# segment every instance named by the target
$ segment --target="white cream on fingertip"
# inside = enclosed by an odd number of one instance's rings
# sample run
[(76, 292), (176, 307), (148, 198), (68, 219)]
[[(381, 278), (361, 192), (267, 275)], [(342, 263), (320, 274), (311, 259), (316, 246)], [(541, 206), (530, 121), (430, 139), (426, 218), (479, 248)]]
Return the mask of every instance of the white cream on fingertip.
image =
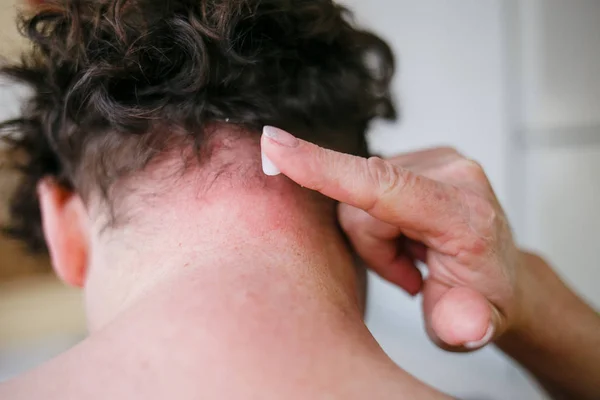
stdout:
[(268, 176), (276, 176), (280, 174), (281, 172), (269, 158), (261, 151), (262, 167), (264, 174)]

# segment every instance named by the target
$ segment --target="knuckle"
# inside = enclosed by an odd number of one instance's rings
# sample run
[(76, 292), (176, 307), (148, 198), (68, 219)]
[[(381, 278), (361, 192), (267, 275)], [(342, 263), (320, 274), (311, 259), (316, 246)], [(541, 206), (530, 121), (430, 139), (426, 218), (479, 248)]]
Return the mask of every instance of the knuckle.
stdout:
[(485, 198), (472, 194), (466, 195), (466, 200), (468, 211), (468, 234), (466, 235), (465, 250), (472, 255), (479, 256), (494, 250), (493, 248), (497, 240), (500, 221), (500, 215), (497, 209), (492, 202)]
[(480, 236), (473, 236), (472, 239), (468, 245), (467, 249), (469, 253), (475, 256), (480, 256), (484, 255), (488, 253), (490, 248), (490, 239)]
[(449, 146), (443, 146), (439, 148), (439, 149), (445, 153), (450, 154), (458, 155), (462, 156), (462, 155), (455, 147)]
[(497, 210), (495, 206), (489, 201), (483, 198), (480, 205), (479, 217), (482, 221), (480, 227), (479, 226), (480, 236), (487, 238), (493, 238), (496, 232), (496, 228), (499, 224), (499, 215)]
[(482, 259), (485, 259), (490, 253), (490, 249), (489, 242), (481, 237), (473, 236), (469, 236), (468, 240), (464, 240), (457, 248), (456, 257), (461, 264), (474, 267), (480, 265)]
[(503, 243), (503, 227), (502, 223), (503, 213), (496, 206), (494, 202), (468, 189), (455, 188), (458, 201), (461, 207), (455, 215), (449, 221), (450, 228), (439, 234), (435, 239), (434, 246), (444, 253), (456, 257), (459, 262), (465, 265), (481, 265), (482, 260), (488, 259), (492, 254), (502, 251)]
[(463, 168), (468, 177), (474, 180), (479, 182), (483, 181), (487, 181), (487, 176), (483, 167), (480, 163), (471, 159), (463, 159)]
[(369, 175), (369, 179), (373, 182), (378, 191), (376, 194), (376, 198), (380, 198), (386, 196), (391, 192), (402, 188), (407, 183), (403, 175), (398, 168), (391, 163), (378, 157), (370, 157), (367, 161), (367, 170)]

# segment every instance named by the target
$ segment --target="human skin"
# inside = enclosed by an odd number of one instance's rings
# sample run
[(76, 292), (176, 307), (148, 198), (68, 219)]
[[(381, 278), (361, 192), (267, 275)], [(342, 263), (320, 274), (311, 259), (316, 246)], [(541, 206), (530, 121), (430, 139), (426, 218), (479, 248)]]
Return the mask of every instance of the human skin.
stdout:
[(116, 226), (106, 227), (106, 207), (98, 200), (84, 203), (78, 195), (64, 190), (54, 182), (46, 179), (39, 186), (46, 237), (56, 272), (67, 282), (84, 288), (90, 335), (83, 342), (52, 361), (0, 386), (1, 399), (215, 399), (309, 399), (332, 398), (357, 399), (443, 399), (448, 398), (403, 371), (383, 352), (364, 324), (361, 285), (348, 244), (338, 227), (335, 202), (299, 186), (284, 177), (267, 178), (261, 171), (258, 135), (230, 135), (225, 127), (217, 136), (219, 149), (208, 163), (181, 174), (177, 157), (164, 157), (123, 184), (128, 190), (114, 205), (122, 218)]
[[(439, 346), (449, 350), (466, 351), (481, 347), (492, 341), (531, 372), (556, 399), (597, 399), (600, 395), (600, 316), (565, 285), (542, 258), (519, 250), (515, 244), (505, 215), (481, 166), (449, 148), (439, 148), (406, 154), (387, 160), (377, 158), (365, 159), (322, 149), (275, 128), (267, 127), (262, 140), (263, 155), (278, 169), (297, 183), (341, 202), (339, 209), (340, 222), (359, 254), (380, 275), (413, 294), (422, 292), (424, 317), (429, 335)], [(418, 259), (429, 266), (429, 277), (425, 282), (414, 264)]]

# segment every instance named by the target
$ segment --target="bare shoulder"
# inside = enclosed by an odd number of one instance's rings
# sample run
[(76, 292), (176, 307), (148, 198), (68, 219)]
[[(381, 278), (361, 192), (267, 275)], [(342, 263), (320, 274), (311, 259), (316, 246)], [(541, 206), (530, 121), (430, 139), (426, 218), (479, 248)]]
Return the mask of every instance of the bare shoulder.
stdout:
[[(62, 371), (51, 372), (47, 370), (41, 374), (35, 375), (28, 374), (10, 381), (0, 384), (0, 399), (23, 400), (36, 400), (41, 398), (49, 400), (99, 399), (112, 398), (115, 389), (121, 393), (128, 392), (136, 399), (135, 390), (136, 382), (132, 381), (125, 385), (121, 382), (114, 382), (110, 384), (102, 384), (96, 379), (87, 382), (87, 385), (65, 385), (63, 378), (57, 375)], [(393, 384), (376, 387), (362, 387), (358, 390), (336, 390), (330, 391), (325, 389), (320, 395), (310, 390), (306, 392), (298, 391), (294, 393), (280, 394), (271, 393), (273, 399), (282, 398), (294, 399), (317, 398), (333, 398), (358, 399), (372, 398), (396, 400), (449, 400), (453, 398), (421, 383), (415, 385)], [(194, 400), (200, 394), (197, 388), (191, 389), (189, 398), (179, 389), (177, 398)], [(230, 398), (222, 392), (218, 395), (207, 393), (201, 398), (216, 399)], [(164, 394), (159, 390), (145, 399), (162, 399)], [(268, 398), (269, 389), (264, 387), (260, 394), (257, 393), (257, 398)], [(250, 393), (245, 393), (250, 398), (254, 398)], [(77, 381), (76, 375), (72, 380)]]
[[(287, 399), (327, 398), (357, 400), (368, 398), (402, 400), (447, 400), (451, 398), (412, 376), (391, 362), (376, 362), (366, 357), (353, 358), (347, 362), (328, 364), (327, 358), (316, 364), (314, 360), (306, 362), (311, 367), (301, 370), (296, 369), (298, 362), (283, 366), (278, 370), (269, 367), (272, 363), (266, 358), (252, 360), (253, 369), (244, 363), (236, 367), (236, 360), (223, 351), (210, 361), (207, 348), (196, 353), (192, 346), (187, 346), (187, 353), (182, 348), (172, 347), (153, 362), (151, 354), (131, 352), (131, 344), (124, 346), (106, 339), (100, 340), (89, 339), (44, 365), (10, 381), (0, 384), (0, 399), (21, 400), (35, 400), (39, 399), (56, 400), (143, 398), (148, 400), (174, 398), (183, 400), (236, 398)], [(161, 349), (156, 343), (144, 344), (143, 349)], [(190, 360), (183, 362), (182, 355), (191, 355)], [(229, 363), (219, 362), (229, 358)]]
[[(120, 381), (109, 383), (104, 382), (99, 378), (88, 380), (82, 386), (80, 377), (72, 375), (73, 371), (64, 371), (45, 368), (34, 374), (27, 374), (10, 381), (0, 384), (0, 399), (23, 400), (35, 400), (40, 399), (53, 400), (122, 398), (113, 396), (117, 392), (122, 394), (127, 393), (135, 398), (139, 398), (135, 389), (139, 383), (134, 380), (127, 382)], [(453, 398), (417, 381), (414, 385), (396, 382), (381, 386), (368, 385), (352, 386), (339, 390), (341, 388), (320, 389), (316, 391), (306, 388), (285, 393), (281, 392), (274, 393), (267, 387), (263, 387), (260, 393), (256, 393), (258, 398), (272, 398), (265, 394), (270, 393), (273, 399), (283, 398), (292, 399), (319, 398), (331, 398), (358, 399), (373, 398), (395, 400), (449, 400)], [(196, 399), (199, 395), (206, 399), (216, 399), (229, 398), (226, 389), (217, 394), (214, 390), (199, 389), (196, 383), (196, 387), (177, 388), (177, 398), (184, 399)], [(147, 390), (152, 384), (148, 381), (149, 385), (143, 389), (145, 399), (163, 399), (165, 394), (160, 388), (153, 394)], [(70, 379), (65, 380), (64, 374), (71, 374)], [(252, 399), (251, 390), (245, 394)]]

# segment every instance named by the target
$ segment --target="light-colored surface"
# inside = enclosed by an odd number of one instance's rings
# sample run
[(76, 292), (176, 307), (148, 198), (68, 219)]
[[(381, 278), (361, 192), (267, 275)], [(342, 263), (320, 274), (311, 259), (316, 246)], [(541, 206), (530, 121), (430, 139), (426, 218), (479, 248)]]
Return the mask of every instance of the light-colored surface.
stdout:
[(401, 108), (401, 121), (397, 124), (378, 124), (372, 137), (373, 151), (388, 155), (425, 146), (451, 145), (483, 163), (501, 198), (507, 194), (506, 166), (508, 154), (508, 140), (505, 104), (506, 96), (502, 0), (458, 0), (448, 1), (426, 0), (376, 0), (372, 1), (346, 0), (345, 4), (355, 11), (356, 19), (382, 36), (391, 44), (397, 56), (397, 78), (394, 83), (395, 93)]
[[(404, 125), (383, 128), (374, 136), (376, 147), (393, 152), (406, 147), (414, 148), (433, 143), (450, 143), (483, 163), (508, 211), (520, 242), (549, 256), (559, 272), (574, 288), (600, 307), (600, 295), (596, 284), (600, 278), (595, 244), (600, 226), (597, 208), (600, 198), (600, 84), (597, 75), (600, 65), (600, 3), (594, 0), (450, 1), (391, 2), (380, 0), (368, 2), (348, 1), (358, 9), (359, 17), (391, 39), (400, 55), (400, 73), (399, 88), (405, 108)], [(464, 397), (536, 399), (545, 397), (525, 383), (523, 375), (511, 367), (503, 368), (499, 357), (478, 354), (465, 358), (437, 353), (422, 336), (418, 306), (389, 285), (376, 284), (372, 292), (372, 328), (384, 347), (397, 362), (419, 377), (453, 394)], [(390, 326), (400, 320), (402, 325)]]
[[(57, 278), (49, 273), (48, 260), (44, 257), (32, 257), (27, 255), (21, 244), (0, 236), (0, 381), (32, 367), (71, 346), (85, 334), (81, 296), (78, 290), (68, 288), (58, 282)], [(11, 0), (0, 0), (0, 58), (16, 59), (24, 43), (17, 33), (14, 18), (16, 1)], [(12, 85), (4, 79), (0, 79), (0, 120), (17, 117), (20, 109), (20, 100), (29, 94), (26, 89)], [(7, 213), (6, 201), (16, 181), (16, 177), (5, 170), (0, 170), (0, 224), (7, 223)], [(6, 158), (0, 142), (0, 169)], [(37, 271), (45, 271), (42, 275)]]
[(85, 336), (85, 328), (81, 297), (79, 290), (66, 288), (51, 273), (46, 275), (32, 276), (0, 284), (0, 382), (37, 365), (57, 355), (74, 344)]
[(522, 39), (520, 45), (520, 95), (523, 111), (517, 127), (527, 145), (523, 160), (525, 171), (519, 194), (523, 207), (523, 228), (520, 234), (524, 244), (547, 255), (564, 278), (593, 304), (600, 309), (600, 295), (596, 283), (600, 281), (600, 270), (598, 266), (597, 246), (600, 217), (598, 210), (600, 199), (600, 82), (598, 75), (600, 63), (600, 2), (593, 0), (526, 0), (521, 3), (520, 31)]
[(600, 125), (600, 80), (597, 75), (600, 70), (600, 23), (600, 2), (596, 0), (521, 0), (522, 60), (523, 121), (527, 129), (548, 129), (581, 126)]
[(597, 252), (598, 246), (600, 222), (600, 213), (597, 209), (600, 205), (600, 145), (593, 147), (544, 148), (532, 150), (528, 161), (529, 186), (525, 197), (528, 214), (527, 244), (533, 248), (541, 249), (553, 263), (557, 271), (575, 288), (600, 310), (600, 293), (597, 286), (600, 281), (600, 271)]
[(21, 50), (24, 44), (24, 40), (17, 31), (17, 26), (15, 20), (15, 13), (17, 1), (15, 0), (0, 0), (0, 57), (6, 57), (10, 59), (14, 59), (19, 56)]
[[(28, 275), (37, 271), (48, 271), (48, 261), (46, 257), (40, 256), (35, 257), (27, 255), (23, 245), (7, 238), (0, 233), (0, 282), (23, 275)], [(0, 226), (7, 226), (9, 219), (8, 201), (18, 181), (18, 177), (10, 169), (6, 168), (8, 161), (8, 155), (5, 144), (0, 139)], [(12, 84), (5, 79), (0, 78), (0, 121), (18, 117), (22, 100), (29, 92), (23, 87)]]
[(62, 335), (57, 337), (46, 337), (42, 340), (27, 344), (27, 346), (17, 347), (9, 349), (0, 350), (0, 382), (7, 380), (33, 368), (46, 361), (58, 355), (71, 347), (80, 340), (80, 337), (73, 337)]
[(21, 346), (42, 341), (50, 337), (67, 337), (83, 335), (85, 330), (80, 292), (74, 289), (68, 289), (51, 274), (25, 278), (11, 282), (0, 284), (0, 350)]
[[(449, 144), (482, 163), (503, 202), (507, 203), (510, 187), (511, 127), (508, 118), (508, 81), (504, 2), (500, 0), (457, 0), (441, 2), (437, 0), (373, 0), (369, 1), (347, 0), (345, 4), (355, 11), (357, 20), (385, 37), (392, 45), (398, 58), (398, 77), (395, 83), (395, 90), (402, 108), (402, 121), (397, 124), (378, 124), (372, 137), (373, 150), (387, 155), (423, 147)], [(526, 379), (498, 352), (491, 348), (469, 355), (448, 354), (433, 346), (423, 331), (420, 303), (377, 279), (371, 279), (369, 326), (384, 348), (395, 361), (414, 375), (440, 389), (460, 398), (489, 400), (514, 399), (530, 400), (543, 398)]]

